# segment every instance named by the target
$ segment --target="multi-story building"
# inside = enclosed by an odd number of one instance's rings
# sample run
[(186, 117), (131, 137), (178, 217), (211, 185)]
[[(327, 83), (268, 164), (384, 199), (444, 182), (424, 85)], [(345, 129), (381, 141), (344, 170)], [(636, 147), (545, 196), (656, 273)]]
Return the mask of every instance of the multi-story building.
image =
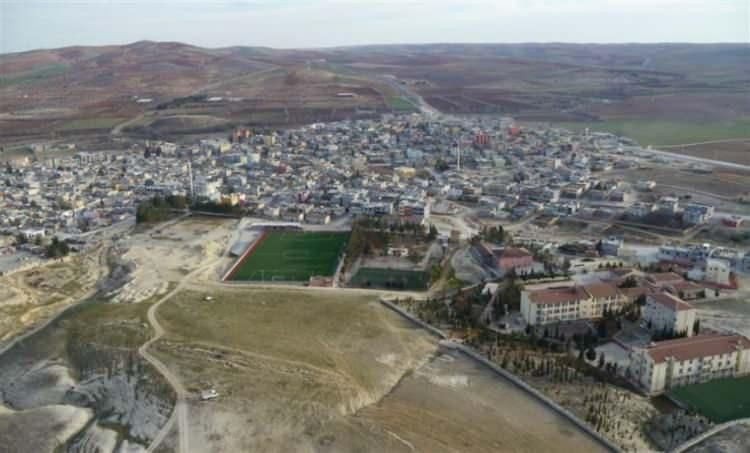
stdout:
[(652, 331), (661, 331), (666, 330), (673, 333), (680, 333), (684, 332), (688, 336), (693, 335), (693, 326), (695, 322), (696, 311), (690, 304), (671, 294), (664, 292), (649, 294), (646, 297), (646, 305), (643, 311), (642, 316)]
[(696, 383), (706, 382), (715, 379), (745, 375), (750, 373), (750, 340), (740, 335), (723, 335), (711, 334), (665, 341), (656, 343), (649, 347), (635, 350), (631, 355), (631, 362), (629, 372), (632, 379), (649, 394), (658, 394), (675, 387)]
[(602, 317), (606, 311), (619, 311), (628, 301), (627, 297), (615, 286), (607, 283), (597, 283), (580, 286), (572, 284), (560, 287), (535, 288), (529, 287), (521, 292), (521, 314), (528, 325), (539, 325), (585, 319), (593, 319)]
[(600, 252), (603, 255), (618, 256), (620, 250), (623, 246), (623, 240), (615, 237), (611, 237), (601, 241), (601, 245)]
[(691, 225), (698, 225), (706, 223), (714, 216), (714, 207), (694, 204), (692, 204), (685, 207), (682, 218), (684, 223)]
[(656, 204), (657, 210), (663, 213), (673, 214), (677, 212), (679, 208), (679, 200), (675, 197), (663, 196), (658, 200)]

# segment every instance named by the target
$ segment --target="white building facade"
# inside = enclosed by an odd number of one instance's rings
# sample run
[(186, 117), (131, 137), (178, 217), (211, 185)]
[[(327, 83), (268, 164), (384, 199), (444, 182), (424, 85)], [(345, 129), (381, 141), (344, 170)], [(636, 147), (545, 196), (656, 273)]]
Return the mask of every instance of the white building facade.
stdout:
[(707, 382), (714, 379), (742, 376), (750, 373), (750, 340), (740, 335), (700, 335), (690, 338), (683, 338), (659, 342), (648, 348), (635, 350), (631, 355), (631, 363), (628, 369), (631, 379), (649, 394), (658, 394), (673, 388), (691, 384)]
[(685, 332), (687, 336), (693, 335), (693, 327), (696, 317), (696, 311), (691, 305), (679, 298), (671, 294), (665, 292), (647, 295), (646, 300), (646, 304), (643, 311), (642, 316), (652, 331), (660, 331), (665, 330), (675, 333)]
[(537, 288), (528, 288), (523, 290), (521, 294), (521, 313), (526, 323), (530, 325), (541, 325), (562, 322), (568, 322), (583, 319), (593, 319), (600, 318), (608, 311), (620, 311), (628, 302), (627, 298), (613, 285), (602, 283), (581, 286), (573, 285), (559, 287)]

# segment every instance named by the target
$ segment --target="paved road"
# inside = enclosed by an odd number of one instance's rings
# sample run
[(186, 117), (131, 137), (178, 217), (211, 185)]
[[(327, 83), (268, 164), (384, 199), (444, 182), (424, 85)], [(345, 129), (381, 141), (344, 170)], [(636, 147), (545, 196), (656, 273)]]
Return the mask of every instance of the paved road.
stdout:
[(651, 149), (650, 152), (669, 158), (690, 161), (710, 165), (750, 171), (750, 165), (745, 165), (734, 163), (703, 158), (654, 149)]
[(665, 149), (680, 148), (696, 146), (715, 144), (730, 143), (737, 143), (750, 142), (750, 138), (740, 138), (738, 139), (727, 139), (715, 140), (699, 142), (682, 144), (670, 145), (663, 145), (658, 147)]

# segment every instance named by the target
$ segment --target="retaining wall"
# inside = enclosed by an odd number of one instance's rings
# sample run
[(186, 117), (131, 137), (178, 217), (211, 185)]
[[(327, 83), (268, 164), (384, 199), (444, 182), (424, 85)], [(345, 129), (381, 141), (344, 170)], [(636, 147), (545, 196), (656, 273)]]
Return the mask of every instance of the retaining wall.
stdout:
[(691, 439), (670, 451), (670, 453), (682, 453), (726, 429), (739, 424), (746, 424), (750, 425), (750, 418), (743, 419), (731, 421), (717, 426)]

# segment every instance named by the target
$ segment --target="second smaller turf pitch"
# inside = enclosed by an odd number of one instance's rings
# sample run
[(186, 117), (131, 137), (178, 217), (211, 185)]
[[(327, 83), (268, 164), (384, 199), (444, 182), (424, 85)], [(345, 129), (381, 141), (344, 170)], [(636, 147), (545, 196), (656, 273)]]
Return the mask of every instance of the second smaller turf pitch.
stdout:
[(299, 282), (308, 281), (311, 276), (333, 276), (340, 258), (348, 243), (349, 233), (330, 232), (269, 231), (259, 244), (253, 245), (254, 249), (237, 268), (228, 279), (232, 281), (288, 281)]

